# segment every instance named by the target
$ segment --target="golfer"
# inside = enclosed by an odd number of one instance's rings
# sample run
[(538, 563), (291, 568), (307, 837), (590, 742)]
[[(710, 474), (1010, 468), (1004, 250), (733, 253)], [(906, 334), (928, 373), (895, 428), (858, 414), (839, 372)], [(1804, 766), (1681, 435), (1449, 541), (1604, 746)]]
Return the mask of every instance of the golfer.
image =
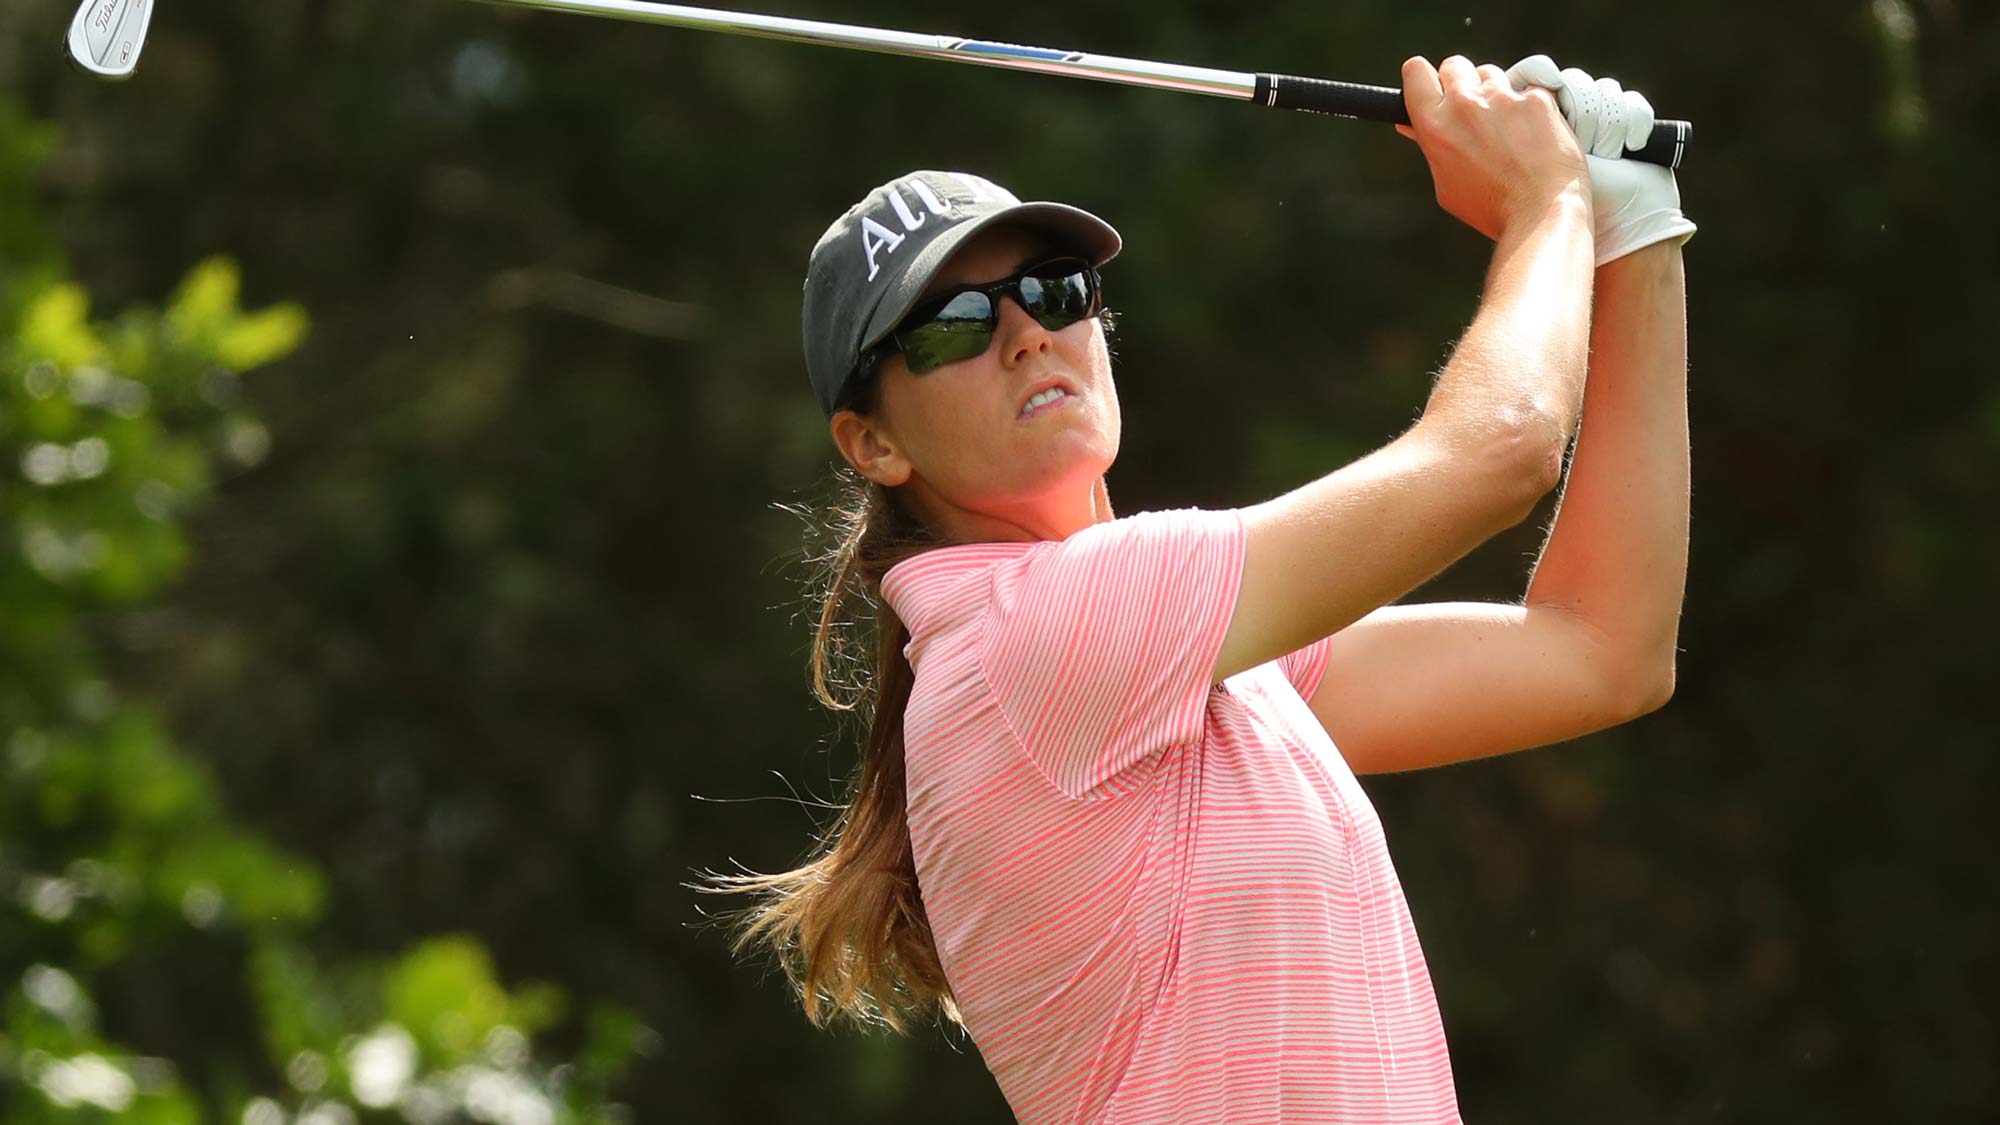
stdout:
[[(1459, 1118), (1446, 1039), (1424, 958), (1379, 821), (1355, 775), (1441, 765), (1569, 739), (1655, 710), (1670, 696), (1686, 555), (1688, 469), (1681, 244), (1692, 232), (1668, 170), (1616, 159), (1653, 125), (1645, 99), (1536, 55), (1507, 71), (1457, 58), (1404, 64), (1404, 97), (1442, 207), (1496, 242), (1479, 309), (1411, 428), (1373, 453), (1270, 501), (1238, 510), (1181, 509), (1116, 516), (1104, 481), (1122, 434), (1098, 269), (1121, 249), (1113, 227), (1073, 206), (1021, 200), (974, 174), (918, 171), (877, 187), (830, 226), (810, 255), (803, 314), (809, 375), (856, 488), (815, 638), (815, 685), (829, 705), (846, 706), (832, 675), (844, 620), (872, 608), (877, 640), (859, 702), (870, 721), (852, 799), (810, 863), (784, 875), (737, 877), (736, 888), (761, 892), (740, 940), (777, 949), (815, 1023), (840, 1015), (897, 1026), (935, 1009), (963, 1025), (1022, 1123), (1438, 1122)], [(1389, 604), (1529, 512), (1560, 483), (1571, 437), (1577, 437), (1557, 517), (1521, 604)]]

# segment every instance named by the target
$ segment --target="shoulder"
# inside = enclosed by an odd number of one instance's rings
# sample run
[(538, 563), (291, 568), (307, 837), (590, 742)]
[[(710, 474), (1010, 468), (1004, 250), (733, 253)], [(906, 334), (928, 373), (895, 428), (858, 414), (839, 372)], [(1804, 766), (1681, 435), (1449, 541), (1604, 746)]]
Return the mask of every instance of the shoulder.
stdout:
[(1149, 648), (1197, 629), (1214, 617), (1226, 618), (1241, 568), (1244, 526), (1237, 511), (1190, 508), (1147, 512), (1090, 526), (1059, 542), (1049, 542), (995, 568), (985, 593), (992, 643), (1016, 650), (1025, 658), (1042, 659), (1055, 650), (1098, 649), (1107, 660), (1130, 655), (1134, 645)]
[(913, 633), (924, 631), (966, 609), (975, 608), (990, 600), (991, 577), (997, 569), (1041, 545), (1024, 542), (992, 542), (936, 547), (896, 563), (884, 575), (881, 585), (882, 598)]
[(1022, 598), (1056, 613), (1092, 602), (1146, 596), (1159, 578), (1193, 564), (1240, 565), (1244, 533), (1241, 513), (1234, 509), (1179, 508), (1144, 512), (1091, 525), (1061, 540), (974, 543), (937, 547), (895, 564), (884, 576), (881, 593), (914, 634), (962, 614), (1023, 609)]
[[(1240, 512), (1233, 509), (1179, 508), (1144, 512), (1095, 524), (1058, 541), (1044, 542), (1010, 562), (1010, 570), (1076, 583), (1080, 581), (1103, 586), (1106, 593), (1133, 593), (1121, 583), (1204, 556), (1228, 556), (1240, 552), (1244, 531)], [(1071, 597), (1086, 592), (1072, 586)]]

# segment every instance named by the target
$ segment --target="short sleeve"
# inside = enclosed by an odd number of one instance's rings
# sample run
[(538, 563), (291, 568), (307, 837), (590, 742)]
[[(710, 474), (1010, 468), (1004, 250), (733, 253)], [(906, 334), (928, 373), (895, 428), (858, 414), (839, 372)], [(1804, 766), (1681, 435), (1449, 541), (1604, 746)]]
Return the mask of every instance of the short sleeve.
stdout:
[(1309, 703), (1323, 677), (1329, 655), (1331, 636), (1322, 638), (1279, 658), (1278, 664), (1301, 698)]
[(1063, 540), (1046, 543), (995, 570), (993, 598), (981, 640), (981, 662), (996, 700), (1024, 748), (1058, 789), (1072, 797), (1085, 796), (1132, 765), (1159, 751), (1201, 738), (1213, 668), (1232, 615), (1241, 579), (1245, 528), (1235, 510), (1186, 509), (1146, 513), (1094, 525)]

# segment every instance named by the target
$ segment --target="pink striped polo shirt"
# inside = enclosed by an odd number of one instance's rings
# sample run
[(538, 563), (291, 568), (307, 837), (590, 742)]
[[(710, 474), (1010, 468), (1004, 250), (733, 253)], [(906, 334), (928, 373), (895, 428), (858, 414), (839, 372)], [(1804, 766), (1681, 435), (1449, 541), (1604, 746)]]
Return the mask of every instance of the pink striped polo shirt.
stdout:
[(987, 543), (938, 548), (894, 566), (883, 579), (883, 595), (906, 624), (915, 683), (905, 722), (909, 821), (919, 882), (940, 955), (970, 1036), (1023, 1125), (1142, 1123), (1453, 1122), (1459, 1120), (1445, 1037), (1424, 958), (1374, 808), (1306, 702), (1326, 666), (1325, 640), (1213, 686), (1209, 679), (1240, 585), (1245, 533), (1240, 512), (1189, 509), (1141, 514), (1095, 525), (1060, 541)]

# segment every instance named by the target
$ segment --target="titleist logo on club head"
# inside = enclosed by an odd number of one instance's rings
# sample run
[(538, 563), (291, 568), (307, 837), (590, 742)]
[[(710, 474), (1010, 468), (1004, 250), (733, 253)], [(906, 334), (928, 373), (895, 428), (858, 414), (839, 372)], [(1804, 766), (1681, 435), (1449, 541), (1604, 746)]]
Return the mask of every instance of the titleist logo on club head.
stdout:
[[(935, 189), (933, 184), (914, 176), (886, 185), (884, 196), (889, 213), (884, 214), (879, 201), (870, 200), (875, 205), (861, 215), (858, 228), (864, 258), (868, 266), (867, 280), (876, 280), (882, 264), (877, 255), (893, 255), (902, 244), (935, 216), (945, 224), (965, 217), (967, 205), (983, 203), (1008, 204), (1019, 202), (1012, 195), (991, 182), (964, 172), (944, 173), (964, 190), (963, 198), (948, 189), (942, 192)], [(901, 234), (887, 222), (892, 219), (902, 228)]]

